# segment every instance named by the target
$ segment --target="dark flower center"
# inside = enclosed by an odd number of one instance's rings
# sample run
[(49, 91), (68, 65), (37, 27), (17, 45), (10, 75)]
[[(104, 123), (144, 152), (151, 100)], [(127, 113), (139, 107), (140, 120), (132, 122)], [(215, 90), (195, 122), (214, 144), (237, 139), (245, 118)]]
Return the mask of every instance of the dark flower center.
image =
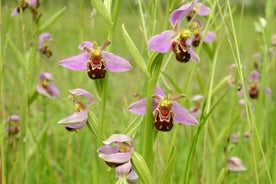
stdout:
[(249, 92), (249, 96), (253, 99), (254, 99), (258, 98), (259, 92), (259, 90), (256, 84), (252, 84), (250, 87)]
[(173, 41), (171, 46), (172, 50), (175, 54), (176, 59), (180, 62), (184, 62), (185, 63), (189, 61), (191, 57), (190, 52), (189, 54), (188, 50), (185, 40), (181, 39), (178, 41)]
[(157, 130), (164, 131), (170, 131), (173, 127), (173, 117), (174, 113), (172, 112), (170, 108), (166, 107), (164, 107), (160, 106), (154, 110), (154, 115), (155, 119), (154, 124), (155, 122), (155, 127)]
[(91, 57), (90, 62), (87, 63), (87, 72), (88, 76), (92, 79), (101, 79), (105, 77), (106, 71), (106, 64), (104, 60), (100, 57), (94, 57), (96, 58), (92, 58)]

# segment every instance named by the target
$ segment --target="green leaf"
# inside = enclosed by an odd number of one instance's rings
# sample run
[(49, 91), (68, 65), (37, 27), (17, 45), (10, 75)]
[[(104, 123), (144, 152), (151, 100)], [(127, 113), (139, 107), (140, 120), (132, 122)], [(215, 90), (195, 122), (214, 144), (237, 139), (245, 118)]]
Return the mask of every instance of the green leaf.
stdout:
[(53, 24), (55, 23), (65, 10), (66, 8), (67, 7), (63, 7), (63, 8), (50, 17), (50, 18), (41, 25), (39, 26), (38, 31), (41, 32), (49, 27)]
[(99, 13), (105, 20), (107, 24), (111, 26), (113, 23), (111, 17), (110, 11), (108, 11), (108, 10), (104, 3), (100, 0), (91, 0), (91, 2), (94, 8), (96, 9), (97, 13)]
[(167, 166), (159, 181), (159, 184), (164, 184), (171, 183), (170, 181), (172, 173), (173, 173), (174, 169), (173, 169), (175, 157), (175, 147), (173, 146), (171, 150), (167, 164)]
[(88, 117), (87, 126), (90, 132), (98, 139), (101, 137), (99, 133), (99, 126), (98, 121), (99, 123), (98, 117), (91, 111), (89, 111), (88, 115), (89, 115)]
[(124, 134), (129, 135), (131, 137), (133, 137), (134, 136), (142, 121), (143, 117), (144, 116), (137, 116), (128, 126), (124, 132)]
[(143, 58), (133, 41), (126, 30), (124, 24), (122, 24), (123, 36), (126, 44), (128, 48), (131, 55), (133, 56), (134, 60), (141, 69), (147, 76), (148, 74), (148, 73), (146, 65)]
[(149, 169), (143, 157), (138, 153), (137, 152), (133, 152), (132, 158), (132, 162), (135, 168), (135, 170), (138, 174), (140, 178), (141, 178), (143, 182), (141, 183), (144, 183), (149, 184), (147, 183), (152, 183), (152, 177)]
[(148, 70), (151, 75), (153, 75), (156, 71), (157, 68), (159, 73), (160, 69), (160, 68), (162, 64), (162, 59), (163, 61), (164, 54), (158, 53), (153, 53), (150, 58), (149, 61), (148, 66)]
[(28, 98), (28, 106), (31, 106), (33, 102), (37, 99), (38, 95), (38, 94), (37, 90), (35, 90), (32, 95)]
[(276, 3), (275, 0), (267, 0), (266, 3), (265, 10), (265, 14), (267, 19), (272, 17), (275, 10)]
[(16, 58), (23, 67), (24, 65), (25, 59), (24, 55), (20, 52), (20, 49), (16, 48), (16, 45), (15, 47), (14, 42), (12, 42), (9, 36), (10, 35), (6, 35), (7, 40), (8, 44), (10, 47)]

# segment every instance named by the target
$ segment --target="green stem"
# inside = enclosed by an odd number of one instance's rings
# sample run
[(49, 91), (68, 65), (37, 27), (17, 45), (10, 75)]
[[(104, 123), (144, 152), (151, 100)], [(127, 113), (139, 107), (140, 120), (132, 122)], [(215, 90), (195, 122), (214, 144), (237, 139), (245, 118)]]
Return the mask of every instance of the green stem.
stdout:
[[(2, 99), (0, 103), (0, 123), (1, 121), (0, 131), (3, 132), (5, 131), (4, 114), (4, 107), (3, 83), (4, 79), (3, 78), (3, 62), (0, 62), (0, 99)], [(7, 163), (5, 152), (6, 149), (4, 140), (4, 136), (3, 133), (0, 137), (1, 145), (0, 150), (1, 148), (1, 154), (0, 167), (2, 172), (1, 175), (2, 176), (0, 181), (2, 184), (6, 184), (7, 183), (6, 172), (6, 161)], [(0, 60), (3, 61), (2, 56), (2, 54), (4, 50), (2, 47), (2, 36), (0, 38)], [(2, 0), (0, 0), (0, 8), (2, 11)], [(0, 14), (0, 22), (2, 22), (2, 14)], [(2, 35), (2, 28), (0, 31)], [(5, 44), (6, 46), (6, 43)]]
[(145, 122), (143, 126), (143, 131), (142, 144), (143, 142), (142, 149), (142, 155), (148, 165), (148, 166), (151, 171), (154, 167), (153, 166), (153, 148), (154, 138), (156, 134), (154, 134), (155, 130), (153, 125), (154, 119), (153, 115), (152, 114), (152, 109), (153, 103), (152, 96), (154, 93), (159, 75), (160, 74), (160, 70), (162, 63), (163, 58), (163, 54), (152, 54), (151, 60), (153, 65), (151, 74), (148, 79), (146, 97), (146, 107)]

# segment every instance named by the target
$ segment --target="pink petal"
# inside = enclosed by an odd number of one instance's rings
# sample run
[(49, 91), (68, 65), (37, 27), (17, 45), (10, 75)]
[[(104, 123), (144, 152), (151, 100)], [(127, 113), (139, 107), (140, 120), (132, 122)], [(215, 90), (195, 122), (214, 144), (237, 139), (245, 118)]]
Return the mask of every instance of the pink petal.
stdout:
[(52, 81), (53, 79), (53, 77), (51, 73), (46, 72), (44, 73), (40, 73), (39, 77), (40, 81), (47, 79), (47, 80)]
[(172, 109), (175, 115), (174, 118), (173, 118), (175, 122), (178, 122), (182, 124), (188, 125), (192, 125), (194, 126), (199, 125), (199, 124), (196, 118), (187, 111), (187, 110), (180, 106), (180, 104), (176, 102), (173, 102), (173, 104)]
[(126, 163), (116, 167), (115, 170), (117, 175), (120, 176), (127, 176), (130, 172), (132, 168), (131, 162), (130, 161)]
[(265, 90), (267, 95), (271, 97), (272, 95), (272, 91), (270, 87), (266, 87), (266, 89)]
[(191, 61), (198, 62), (200, 61), (200, 59), (197, 53), (194, 52), (192, 48), (190, 48), (188, 49), (191, 56)]
[(244, 165), (243, 164), (241, 159), (237, 157), (230, 157), (227, 161), (227, 166), (230, 171), (235, 172), (239, 172), (246, 171), (246, 169)]
[(11, 14), (11, 16), (17, 16), (19, 14), (18, 9), (19, 8), (15, 8), (15, 10), (14, 8)]
[(38, 5), (37, 4), (37, 0), (29, 0), (29, 2), (28, 6), (31, 7)]
[(209, 15), (210, 11), (210, 8), (201, 3), (197, 3), (196, 5), (198, 9), (198, 13), (197, 11), (198, 15), (205, 16)]
[(152, 51), (155, 51), (160, 53), (164, 53), (168, 52), (171, 48), (171, 43), (176, 34), (175, 32), (171, 30), (166, 30), (168, 31), (165, 31), (160, 34), (154, 36), (149, 39), (148, 44), (148, 49)]
[(88, 116), (88, 111), (86, 110), (82, 111), (81, 111), (77, 113), (71, 115), (59, 121), (58, 123), (65, 126), (66, 127), (76, 129), (80, 129), (84, 127), (86, 123)]
[(213, 42), (216, 38), (216, 34), (213, 32), (207, 32), (205, 39), (204, 37), (204, 42), (209, 43)]
[(129, 111), (135, 114), (141, 115), (145, 115), (146, 111), (146, 98), (144, 98), (131, 104), (128, 108)]
[(132, 67), (129, 63), (128, 61), (123, 58), (106, 51), (102, 51), (102, 56), (103, 58), (106, 62), (106, 66), (109, 71), (114, 72), (123, 72), (128, 71), (132, 69)]
[(127, 162), (131, 159), (132, 153), (133, 152), (119, 152), (117, 153), (112, 154), (108, 153), (107, 154), (105, 153), (99, 153), (99, 157), (106, 161), (106, 162), (115, 163), (123, 163)]
[(134, 184), (137, 183), (138, 177), (138, 176), (134, 170), (135, 169), (131, 169), (130, 173), (127, 175), (127, 180), (130, 184)]
[(97, 151), (99, 153), (112, 154), (120, 152), (119, 151), (119, 147), (118, 146), (114, 146), (104, 145), (105, 146), (101, 146)]
[(43, 47), (44, 43), (52, 38), (51, 34), (49, 33), (44, 33), (40, 34), (38, 41), (38, 48), (39, 50)]
[(81, 43), (78, 47), (78, 49), (83, 50), (81, 51), (86, 51), (84, 49), (85, 47), (89, 49), (90, 50), (94, 49), (93, 48), (93, 44), (92, 43), (88, 41), (85, 41)]
[(172, 27), (175, 27), (176, 24), (180, 25), (185, 16), (187, 16), (192, 9), (193, 9), (193, 5), (194, 5), (193, 3), (189, 3), (184, 5), (183, 5), (177, 9), (172, 12), (169, 18), (170, 23)]
[(6, 121), (9, 122), (20, 122), (20, 117), (17, 115), (12, 115), (8, 117)]
[(64, 59), (60, 61), (59, 60), (59, 65), (60, 65), (65, 68), (72, 70), (86, 70), (87, 68), (87, 62), (89, 62), (89, 55), (86, 53), (84, 53), (82, 54), (68, 58)]
[(107, 145), (110, 144), (114, 143), (115, 142), (129, 142), (133, 143), (131, 138), (127, 135), (121, 134), (114, 134), (112, 135), (106, 140), (102, 142)]
[(45, 90), (45, 87), (44, 89), (40, 83), (39, 85), (38, 83), (37, 88), (38, 93), (49, 98), (55, 98), (59, 96), (59, 91), (54, 85), (48, 84), (48, 88), (50, 89), (51, 93), (48, 92), (50, 91)]
[(155, 94), (161, 96), (161, 97), (165, 97), (165, 95), (161, 88), (158, 86), (157, 86), (155, 90)]
[(80, 88), (76, 88), (76, 89), (69, 90), (69, 91), (72, 95), (77, 96), (87, 97), (89, 100), (89, 101), (86, 106), (88, 107), (92, 105), (94, 101), (93, 98), (93, 97), (89, 92), (85, 90)]
[(251, 73), (249, 77), (250, 80), (254, 82), (258, 82), (259, 80), (259, 72), (255, 71), (251, 72)]
[(49, 84), (48, 86), (52, 93), (53, 94), (51, 95), (54, 99), (55, 98), (59, 96), (59, 91), (57, 87), (55, 85)]

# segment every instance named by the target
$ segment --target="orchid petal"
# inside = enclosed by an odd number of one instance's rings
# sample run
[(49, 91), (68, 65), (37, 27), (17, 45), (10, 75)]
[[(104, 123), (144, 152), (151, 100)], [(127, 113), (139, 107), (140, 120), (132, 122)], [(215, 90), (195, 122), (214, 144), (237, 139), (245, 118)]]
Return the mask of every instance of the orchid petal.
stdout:
[(106, 51), (102, 51), (102, 56), (103, 58), (106, 62), (106, 66), (109, 71), (114, 72), (123, 72), (128, 71), (132, 69), (132, 67), (129, 63), (128, 61), (123, 58)]
[(51, 96), (54, 98), (59, 96), (59, 91), (57, 87), (55, 85), (49, 84), (48, 87), (51, 91)]
[(246, 170), (245, 166), (243, 164), (241, 159), (237, 157), (230, 157), (227, 161), (227, 166), (230, 171), (235, 172), (241, 172)]
[(39, 92), (40, 94), (49, 98), (54, 98), (58, 96), (59, 96), (59, 90), (53, 85), (49, 84), (47, 85), (47, 89), (40, 84), (38, 84), (37, 87), (38, 94)]
[(254, 71), (252, 72), (251, 73), (249, 77), (250, 80), (254, 82), (258, 82), (259, 80), (259, 75), (260, 77), (259, 72), (255, 71)]
[(266, 89), (265, 90), (267, 95), (271, 97), (272, 95), (272, 91), (270, 87), (266, 87)]
[(94, 101), (93, 98), (93, 97), (89, 92), (85, 90), (80, 88), (76, 88), (76, 89), (69, 90), (69, 91), (72, 95), (77, 96), (87, 97), (89, 100), (89, 101), (86, 106), (88, 107), (92, 105)]
[(198, 62), (200, 62), (200, 59), (198, 54), (194, 52), (192, 48), (190, 48), (188, 49), (191, 56), (191, 61)]
[(155, 88), (155, 94), (161, 96), (161, 97), (165, 97), (165, 95), (161, 88), (158, 86)]
[(168, 31), (165, 31), (160, 34), (154, 36), (149, 39), (148, 44), (148, 49), (152, 51), (155, 51), (160, 53), (164, 53), (168, 52), (171, 48), (171, 43), (176, 34), (175, 32), (171, 30), (166, 30)]
[(101, 146), (97, 151), (98, 153), (111, 154), (118, 153), (119, 151), (119, 147), (118, 146), (114, 146), (104, 145), (106, 146)]
[(129, 142), (133, 143), (131, 138), (127, 135), (121, 134), (114, 134), (110, 136), (107, 140), (103, 141), (103, 143), (109, 145), (107, 144), (111, 144), (115, 142)]
[(210, 8), (209, 7), (204, 5), (205, 4), (199, 3), (196, 4), (196, 5), (198, 9), (198, 13), (197, 11), (198, 15), (202, 16), (206, 16), (210, 14)]
[(47, 80), (52, 81), (53, 79), (53, 77), (51, 73), (45, 72), (47, 73), (40, 73), (39, 78), (41, 81), (46, 79)]
[(88, 111), (86, 110), (82, 111), (81, 111), (77, 113), (75, 113), (59, 121), (58, 123), (64, 125), (66, 127), (75, 129), (79, 129), (83, 128), (83, 127), (85, 124), (87, 120), (88, 116)]
[(65, 68), (72, 70), (86, 70), (87, 68), (87, 62), (89, 62), (89, 55), (86, 53), (84, 53), (82, 54), (68, 58), (64, 59), (60, 61), (59, 60), (59, 65), (60, 65)]
[(131, 159), (132, 153), (133, 152), (119, 152), (117, 153), (112, 154), (108, 153), (107, 154), (105, 153), (99, 153), (99, 157), (106, 161), (106, 162), (115, 163), (123, 163), (127, 162)]
[(20, 117), (17, 115), (11, 115), (11, 117), (10, 115), (6, 121), (9, 122), (20, 122)]
[(127, 180), (129, 183), (130, 184), (135, 184), (137, 182), (138, 178), (138, 176), (136, 172), (135, 172), (132, 168), (130, 172), (127, 176)]
[(145, 115), (146, 111), (146, 98), (144, 98), (142, 99), (137, 101), (131, 104), (128, 108), (129, 111), (135, 114), (141, 115)]
[(39, 50), (43, 47), (44, 43), (52, 38), (51, 34), (49, 33), (44, 33), (40, 34), (38, 41), (38, 48)]
[(31, 7), (38, 5), (37, 4), (37, 0), (29, 0), (28, 2), (28, 6)]
[(173, 11), (170, 15), (169, 20), (172, 27), (175, 27), (176, 24), (180, 25), (184, 17), (188, 15), (189, 13), (193, 8), (193, 3), (189, 3), (184, 5), (183, 5), (177, 9)]
[(83, 50), (81, 51), (85, 51), (84, 47), (85, 48), (89, 48), (87, 49), (91, 50), (93, 49), (93, 44), (92, 43), (88, 41), (85, 41), (81, 43), (78, 47), (78, 49)]
[(177, 122), (182, 123), (180, 124), (192, 125), (194, 126), (199, 125), (199, 124), (196, 118), (187, 111), (187, 110), (180, 106), (180, 104), (176, 102), (173, 102), (172, 108), (172, 112), (173, 111), (175, 116), (174, 117), (174, 121)]
[(11, 14), (11, 16), (17, 16), (19, 14), (18, 9), (19, 8), (14, 8)]
[(117, 175), (120, 176), (127, 176), (130, 172), (132, 168), (132, 166), (129, 160), (127, 163), (120, 165), (115, 168), (116, 172)]
[(204, 42), (209, 43), (213, 42), (216, 38), (216, 34), (213, 32), (209, 32), (211, 31), (207, 32), (205, 39), (204, 37)]
[(259, 51), (257, 54), (256, 52), (253, 56), (253, 58), (254, 58), (258, 60), (262, 60), (262, 55)]

